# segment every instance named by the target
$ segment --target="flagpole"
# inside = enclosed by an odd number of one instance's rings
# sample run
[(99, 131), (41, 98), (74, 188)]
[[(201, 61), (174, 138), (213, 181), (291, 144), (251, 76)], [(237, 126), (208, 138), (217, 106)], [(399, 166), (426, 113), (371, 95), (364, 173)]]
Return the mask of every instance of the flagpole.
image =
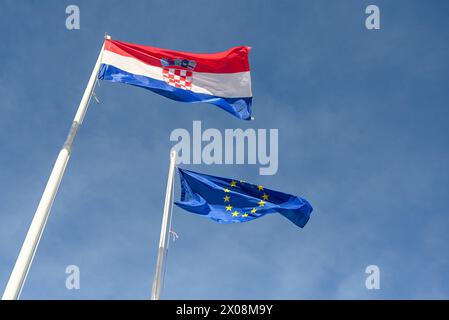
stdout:
[(165, 201), (161, 229), (160, 238), (157, 261), (155, 274), (153, 283), (151, 299), (159, 301), (163, 285), (164, 275), (163, 273), (165, 268), (166, 253), (168, 245), (168, 238), (170, 230), (168, 230), (172, 212), (171, 210), (172, 206), (172, 201), (174, 178), (174, 172), (176, 160), (176, 151), (172, 150), (170, 153), (170, 162), (167, 183)]
[[(83, 95), (65, 143), (60, 151), (53, 168), (28, 231), (2, 297), (2, 300), (15, 300), (19, 298), (21, 292), (36, 251), (47, 221), (54, 200), (71, 154), (74, 139), (79, 128), (82, 123), (90, 101), (96, 82), (101, 63), (101, 59), (104, 47), (103, 44)], [(109, 35), (105, 35), (105, 39), (110, 39)]]

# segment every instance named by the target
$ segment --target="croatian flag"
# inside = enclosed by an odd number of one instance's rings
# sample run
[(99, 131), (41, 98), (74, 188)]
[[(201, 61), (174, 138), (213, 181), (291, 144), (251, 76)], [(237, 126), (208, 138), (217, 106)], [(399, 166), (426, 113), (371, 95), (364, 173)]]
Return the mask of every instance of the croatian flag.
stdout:
[(250, 69), (248, 59), (249, 47), (243, 46), (235, 47), (223, 52), (206, 54), (199, 54), (176, 51), (106, 39), (98, 78), (105, 81), (120, 82), (145, 88), (174, 100), (193, 103), (200, 102), (207, 102), (215, 105), (241, 119), (251, 120), (251, 108), (252, 98)]

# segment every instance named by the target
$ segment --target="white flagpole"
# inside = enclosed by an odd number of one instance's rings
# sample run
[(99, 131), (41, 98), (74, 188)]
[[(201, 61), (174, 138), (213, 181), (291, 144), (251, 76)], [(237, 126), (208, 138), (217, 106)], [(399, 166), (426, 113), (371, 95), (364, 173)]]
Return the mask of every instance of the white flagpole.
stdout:
[(163, 285), (163, 274), (165, 267), (165, 261), (168, 244), (169, 239), (168, 239), (170, 230), (168, 230), (172, 212), (171, 210), (172, 204), (173, 187), (174, 179), (174, 172), (176, 160), (176, 151), (172, 150), (170, 153), (170, 163), (168, 176), (167, 183), (165, 200), (164, 209), (162, 220), (160, 239), (158, 253), (155, 276), (153, 283), (151, 299), (159, 301)]
[[(57, 158), (32, 221), (10, 277), (1, 300), (15, 300), (19, 298), (22, 289), (32, 262), (50, 212), (54, 200), (71, 154), (73, 142), (80, 125), (81, 125), (89, 104), (97, 78), (100, 67), (104, 44), (103, 45), (83, 95), (67, 138)], [(106, 34), (105, 39), (111, 39)]]

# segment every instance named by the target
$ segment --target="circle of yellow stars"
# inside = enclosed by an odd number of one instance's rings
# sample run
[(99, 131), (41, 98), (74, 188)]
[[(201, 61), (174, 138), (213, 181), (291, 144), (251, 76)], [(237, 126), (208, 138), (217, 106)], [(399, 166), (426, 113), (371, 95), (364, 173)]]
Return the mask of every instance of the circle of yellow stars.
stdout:
[[(250, 214), (246, 212), (240, 213), (235, 209), (233, 211), (233, 206), (230, 204), (231, 198), (230, 194), (231, 190), (230, 188), (238, 188), (238, 182), (234, 180), (231, 180), (229, 187), (229, 188), (227, 187), (223, 189), (224, 193), (223, 201), (224, 201), (226, 212), (231, 212), (229, 213), (233, 216), (232, 217), (236, 218), (240, 216), (243, 218), (247, 218)], [(265, 206), (266, 201), (270, 200), (269, 199), (269, 195), (266, 194), (262, 185), (257, 185), (257, 190), (263, 192), (262, 198), (258, 203), (258, 208), (253, 208), (250, 211), (251, 214), (255, 214), (257, 211), (257, 209), (261, 207)], [(239, 181), (240, 184), (244, 184), (246, 182), (242, 180)]]

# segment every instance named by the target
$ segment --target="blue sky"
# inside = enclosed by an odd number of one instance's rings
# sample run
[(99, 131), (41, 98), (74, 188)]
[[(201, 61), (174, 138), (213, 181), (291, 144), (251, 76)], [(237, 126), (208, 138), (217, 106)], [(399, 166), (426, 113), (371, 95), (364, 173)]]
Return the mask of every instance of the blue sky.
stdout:
[[(449, 108), (449, 21), (447, 1), (187, 1), (168, 4), (162, 1), (0, 1), (0, 216), (0, 289), (4, 288), (57, 155), (65, 139), (106, 31), (118, 40), (194, 52), (216, 52), (238, 45), (249, 45), (256, 121), (244, 122), (210, 105), (177, 103), (140, 88), (104, 82), (97, 91), (101, 104), (92, 103), (76, 140), (74, 150), (21, 296), (25, 299), (147, 299), (150, 294), (155, 265), (168, 163), (171, 130), (182, 127), (191, 131), (193, 120), (201, 120), (204, 128), (279, 128), (279, 170), (275, 176), (260, 176), (256, 165), (190, 165), (185, 168), (221, 176), (239, 178), (307, 198), (315, 208), (307, 227), (300, 229), (278, 214), (244, 224), (221, 225), (174, 208), (173, 228), (181, 237), (170, 247), (164, 299), (449, 299), (449, 232)], [(365, 28), (365, 7), (371, 3), (381, 7), (381, 30), (370, 31)], [(70, 31), (65, 28), (65, 7), (77, 3), (81, 12), (81, 29)], [(364, 269), (371, 264), (380, 266), (381, 290), (366, 290)], [(66, 265), (77, 264), (81, 271), (81, 290), (65, 289)]]

